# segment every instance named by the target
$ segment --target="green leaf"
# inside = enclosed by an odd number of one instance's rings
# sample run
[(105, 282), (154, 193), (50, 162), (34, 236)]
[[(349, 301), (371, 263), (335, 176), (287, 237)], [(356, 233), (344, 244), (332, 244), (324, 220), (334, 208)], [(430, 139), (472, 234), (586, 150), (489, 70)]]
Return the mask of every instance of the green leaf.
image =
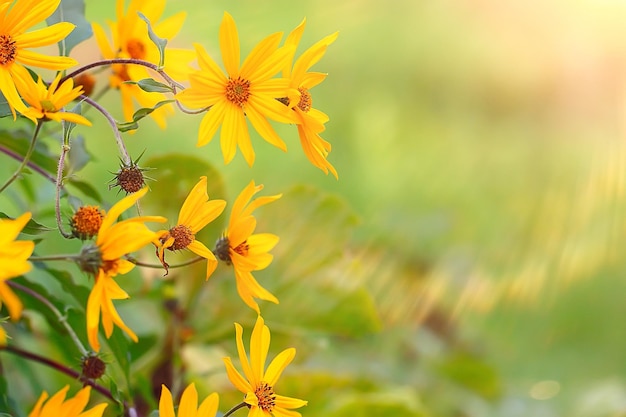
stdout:
[(70, 52), (74, 46), (87, 39), (91, 38), (93, 34), (91, 24), (85, 19), (85, 5), (84, 0), (62, 0), (58, 7), (55, 11), (46, 21), (49, 26), (59, 22), (69, 22), (75, 25), (74, 30), (64, 39), (59, 42), (59, 51), (61, 56), (69, 56)]
[(127, 337), (123, 331), (116, 327), (115, 328), (110, 338), (108, 338), (107, 343), (112, 352), (115, 357), (117, 364), (122, 371), (127, 387), (130, 381), (130, 372), (131, 356), (129, 350), (129, 343), (133, 343), (128, 341)]
[[(41, 224), (37, 223), (36, 221), (31, 218), (22, 231), (22, 233), (30, 235), (36, 235), (50, 231), (55, 230), (54, 228), (50, 228)], [(0, 218), (5, 219), (9, 219), (9, 216), (2, 212), (0, 212)]]
[(68, 172), (71, 173), (76, 172), (82, 169), (92, 158), (86, 149), (84, 137), (81, 135), (76, 136), (72, 142), (71, 147), (69, 153), (69, 161)]
[(140, 18), (145, 21), (147, 25), (148, 33), (149, 37), (153, 43), (157, 46), (160, 55), (158, 67), (162, 69), (164, 65), (165, 48), (167, 44), (167, 39), (161, 38), (155, 34), (147, 17), (140, 12), (137, 12)]
[(12, 116), (11, 108), (10, 107), (7, 100), (4, 95), (0, 92), (0, 118), (9, 117), (7, 116)]
[(81, 191), (85, 196), (92, 198), (99, 203), (102, 204), (104, 200), (98, 191), (90, 183), (77, 179), (73, 177), (68, 177), (66, 180), (66, 185), (70, 185), (75, 187)]
[[(25, 155), (30, 144), (32, 133), (29, 133), (21, 129), (12, 131), (6, 130), (0, 131), (0, 146), (13, 152), (21, 156)], [(46, 144), (41, 141), (37, 141), (35, 148), (31, 157), (31, 162), (37, 165), (41, 168), (50, 173), (56, 175), (58, 156), (52, 154), (49, 150)]]
[(169, 93), (173, 93), (173, 89), (168, 85), (157, 81), (151, 78), (147, 78), (141, 80), (137, 82), (131, 80), (123, 82), (126, 84), (134, 84), (138, 86), (143, 90), (147, 92)]
[(454, 353), (438, 365), (440, 373), (455, 382), (463, 386), (488, 399), (496, 399), (502, 392), (501, 382), (494, 367), (488, 364), (479, 358), (466, 353)]
[(133, 121), (129, 122), (122, 123), (118, 123), (117, 127), (120, 132), (124, 132), (138, 129), (139, 126), (137, 122), (147, 116), (155, 110), (159, 108), (164, 105), (174, 102), (176, 100), (164, 100), (157, 103), (154, 107), (150, 108), (141, 108), (136, 111), (133, 115)]

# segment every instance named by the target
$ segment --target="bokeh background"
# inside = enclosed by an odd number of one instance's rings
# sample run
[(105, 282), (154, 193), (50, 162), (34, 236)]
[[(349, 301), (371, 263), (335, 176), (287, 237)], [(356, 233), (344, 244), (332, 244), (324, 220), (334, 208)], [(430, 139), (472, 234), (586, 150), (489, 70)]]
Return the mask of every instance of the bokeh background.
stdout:
[[(299, 51), (336, 30), (341, 34), (314, 70), (330, 73), (325, 82), (313, 90), (314, 105), (331, 116), (323, 136), (334, 145), (329, 158), (339, 173), (339, 182), (310, 165), (300, 149), (295, 129), (281, 129), (289, 147), (287, 155), (253, 135), (257, 161), (250, 169), (240, 155), (224, 167), (217, 139), (204, 148), (195, 148), (199, 117), (176, 115), (163, 132), (149, 119), (127, 143), (134, 156), (146, 150), (143, 162), (161, 168), (149, 174), (162, 183), (181, 184), (181, 197), (197, 177), (193, 168), (183, 172), (179, 155), (189, 154), (217, 168), (213, 185), (218, 197), (231, 199), (252, 179), (266, 185), (266, 194), (285, 193), (280, 202), (259, 212), (260, 226), (281, 236), (274, 264), (257, 277), (282, 300), (279, 306), (262, 304), (263, 314), (273, 333), (273, 353), (294, 345), (299, 355), (281, 382), (282, 392), (310, 400), (303, 415), (348, 416), (573, 416), (577, 417), (626, 416), (625, 260), (623, 256), (626, 177), (626, 2), (615, 0), (529, 0), (461, 0), (380, 2), (371, 0), (297, 2), (282, 0), (201, 1), (170, 1), (165, 16), (186, 9), (187, 24), (171, 45), (182, 46), (198, 41), (217, 59), (217, 32), (224, 10), (232, 14), (238, 26), (244, 56), (263, 37), (276, 31), (290, 32), (305, 16), (308, 22)], [(231, 322), (236, 320), (251, 328), (254, 318), (233, 295), (223, 270), (212, 280), (210, 293), (196, 298), (197, 313), (187, 320), (194, 333), (181, 358), (203, 394), (230, 389), (220, 359), (224, 354), (235, 356)], [(96, 130), (82, 130), (94, 162), (75, 175), (105, 185), (114, 170), (115, 147), (105, 122), (94, 115)], [(131, 301), (118, 308), (144, 333), (160, 330), (151, 311)], [(114, 17), (113, 2), (87, 1), (87, 18), (101, 22)], [(176, 211), (180, 203), (171, 193), (146, 205)], [(98, 54), (89, 41), (74, 52), (86, 62)], [(158, 272), (143, 278), (164, 289), (183, 274), (165, 282)], [(222, 409), (241, 400), (235, 392), (222, 395)], [(148, 358), (138, 365), (148, 378), (155, 366)], [(118, 97), (111, 93), (103, 103), (115, 113)], [(189, 294), (195, 287), (176, 283), (175, 292)]]

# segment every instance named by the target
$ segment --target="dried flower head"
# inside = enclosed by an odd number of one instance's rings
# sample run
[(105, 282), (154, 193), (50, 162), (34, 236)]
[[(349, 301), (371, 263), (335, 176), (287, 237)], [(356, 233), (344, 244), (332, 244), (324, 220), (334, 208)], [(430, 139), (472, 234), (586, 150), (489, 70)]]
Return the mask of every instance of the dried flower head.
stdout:
[(77, 87), (82, 86), (84, 95), (89, 96), (92, 94), (96, 83), (96, 78), (90, 74), (86, 73), (83, 73), (74, 78), (74, 85)]
[(145, 186), (145, 179), (154, 180), (151, 178), (144, 175), (144, 172), (152, 169), (150, 168), (141, 168), (138, 163), (144, 152), (135, 160), (127, 164), (122, 162), (119, 170), (115, 173), (115, 177), (110, 181), (109, 190), (117, 186), (128, 194), (137, 192)]
[(82, 357), (81, 360), (81, 379), (86, 380), (94, 380), (99, 378), (103, 376), (106, 370), (106, 363), (99, 357), (97, 353), (92, 352)]

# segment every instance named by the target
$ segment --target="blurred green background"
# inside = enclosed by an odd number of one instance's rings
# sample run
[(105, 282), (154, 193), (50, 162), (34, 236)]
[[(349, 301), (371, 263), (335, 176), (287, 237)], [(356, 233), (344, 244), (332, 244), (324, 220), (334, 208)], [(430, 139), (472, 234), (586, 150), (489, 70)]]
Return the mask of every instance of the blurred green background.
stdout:
[[(175, 116), (163, 132), (147, 119), (127, 144), (134, 156), (147, 149), (143, 160), (162, 163), (152, 177), (167, 176), (167, 160), (177, 154), (191, 154), (213, 164), (221, 175), (215, 186), (230, 202), (250, 179), (266, 185), (266, 194), (285, 193), (281, 201), (259, 212), (260, 226), (281, 236), (274, 264), (257, 277), (280, 297), (280, 306), (260, 306), (273, 335), (273, 353), (295, 345), (299, 357), (281, 382), (282, 392), (310, 400), (303, 415), (348, 416), (626, 416), (626, 341), (622, 321), (626, 313), (623, 248), (626, 153), (623, 143), (626, 124), (626, 2), (504, 0), (289, 2), (284, 0), (195, 2), (170, 0), (165, 16), (187, 9), (186, 27), (171, 44), (177, 46), (199, 42), (218, 59), (217, 32), (224, 10), (232, 14), (238, 26), (243, 56), (263, 37), (276, 31), (290, 32), (305, 16), (308, 22), (299, 51), (336, 30), (341, 34), (314, 69), (331, 75), (313, 91), (314, 105), (331, 116), (323, 136), (334, 145), (329, 158), (339, 172), (339, 182), (308, 164), (293, 128), (279, 130), (290, 147), (287, 155), (253, 135), (257, 161), (250, 169), (240, 155), (224, 167), (217, 139), (204, 148), (195, 148), (199, 116)], [(184, 355), (190, 374), (206, 392), (229, 389), (219, 358), (225, 354), (235, 356), (231, 316), (251, 327), (251, 313), (227, 304), (217, 306), (209, 294), (198, 301), (201, 310), (190, 321), (197, 332)], [(76, 174), (98, 185), (110, 180), (115, 150), (107, 125), (93, 113), (96, 130), (82, 129), (88, 149), (97, 160)], [(87, 19), (99, 21), (115, 16), (112, 2), (87, 1)], [(93, 43), (76, 48), (86, 63), (94, 54)], [(211, 289), (218, 295), (230, 291), (223, 277)], [(222, 412), (240, 398), (235, 394), (222, 396)], [(207, 310), (226, 317), (219, 326), (206, 318)], [(117, 95), (109, 94), (103, 103), (115, 113)], [(148, 314), (132, 318), (139, 328), (151, 320)]]

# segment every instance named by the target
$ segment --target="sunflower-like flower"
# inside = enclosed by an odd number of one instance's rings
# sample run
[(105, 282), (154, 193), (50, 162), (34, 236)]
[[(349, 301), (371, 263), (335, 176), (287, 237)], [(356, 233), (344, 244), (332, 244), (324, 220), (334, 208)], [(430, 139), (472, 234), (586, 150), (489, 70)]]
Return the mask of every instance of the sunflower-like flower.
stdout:
[(91, 390), (91, 386), (85, 386), (72, 398), (65, 399), (70, 386), (67, 385), (48, 399), (48, 394), (44, 391), (31, 412), (27, 417), (101, 417), (108, 404), (104, 403), (98, 404), (86, 411), (83, 411), (88, 404)]
[[(198, 408), (198, 395), (194, 384), (192, 383), (184, 390), (178, 408), (178, 417), (214, 417), (218, 410), (219, 398), (217, 393), (213, 393), (206, 397)], [(172, 396), (166, 385), (162, 385), (162, 389), (159, 404), (159, 417), (176, 417)]]
[(288, 103), (298, 101), (299, 93), (294, 89), (289, 89), (289, 80), (285, 78), (273, 78), (284, 66), (293, 46), (278, 48), (283, 33), (276, 33), (267, 37), (256, 46), (240, 67), (240, 47), (237, 29), (231, 14), (225, 13), (220, 27), (219, 38), (221, 53), (226, 73), (225, 75), (200, 44), (194, 44), (197, 53), (200, 70), (189, 74), (190, 87), (177, 94), (176, 98), (185, 106), (196, 109), (210, 108), (203, 117), (200, 125), (197, 146), (203, 146), (211, 141), (217, 130), (221, 125), (220, 142), (225, 163), (230, 163), (239, 147), (248, 165), (253, 166), (255, 156), (246, 121), (246, 117), (261, 137), (286, 152), (286, 145), (269, 123), (267, 118), (284, 123), (298, 123), (298, 119), (290, 109), (276, 99), (283, 99)]
[(291, 410), (307, 405), (307, 401), (275, 394), (275, 386), (283, 371), (291, 363), (297, 351), (293, 348), (285, 349), (274, 358), (266, 370), (265, 365), (270, 342), (270, 332), (262, 317), (258, 316), (250, 341), (250, 357), (248, 358), (242, 339), (243, 327), (235, 322), (237, 350), (243, 371), (243, 376), (238, 372), (229, 357), (223, 358), (226, 368), (228, 377), (233, 385), (245, 395), (244, 401), (249, 407), (249, 417), (273, 416), (278, 417), (301, 417), (300, 413)]
[(128, 294), (118, 285), (114, 278), (117, 274), (127, 274), (135, 265), (122, 257), (143, 247), (157, 239), (158, 235), (146, 227), (145, 222), (165, 222), (166, 218), (159, 216), (144, 216), (132, 218), (115, 223), (118, 217), (148, 191), (147, 187), (138, 192), (125, 197), (113, 206), (104, 217), (97, 236), (95, 244), (83, 247), (79, 264), (82, 270), (95, 275), (95, 282), (88, 299), (86, 313), (87, 332), (89, 342), (94, 351), (99, 351), (98, 331), (101, 314), (104, 329), (107, 339), (112, 335), (114, 324), (126, 332), (133, 341), (138, 341), (137, 336), (123, 321), (115, 309), (112, 300), (129, 298)]
[(34, 242), (30, 241), (17, 241), (15, 240), (24, 227), (31, 218), (31, 213), (27, 212), (14, 220), (0, 219), (0, 303), (5, 303), (12, 319), (15, 320), (21, 316), (22, 304), (20, 300), (5, 282), (8, 279), (19, 276), (28, 272), (33, 266), (27, 261), (34, 249)]
[(276, 303), (278, 303), (277, 298), (259, 284), (250, 272), (265, 269), (271, 262), (274, 256), (268, 253), (279, 242), (279, 237), (269, 233), (253, 234), (256, 227), (256, 218), (251, 214), (255, 209), (280, 198), (282, 194), (271, 196), (260, 197), (251, 202), (253, 195), (262, 190), (264, 185), (256, 186), (252, 180), (237, 198), (232, 209), (228, 227), (221, 238), (217, 241), (215, 252), (219, 259), (234, 267), (237, 289), (240, 296), (245, 303), (259, 313), (259, 307), (253, 298), (258, 298)]
[(36, 82), (29, 78), (22, 83), (17, 84), (19, 91), (23, 98), (29, 106), (26, 110), (22, 111), (23, 115), (35, 122), (39, 119), (43, 121), (52, 120), (59, 122), (63, 120), (84, 125), (91, 126), (91, 122), (81, 115), (74, 113), (61, 111), (65, 106), (84, 93), (81, 86), (75, 87), (72, 79), (67, 79), (59, 86), (61, 75), (60, 72), (48, 87), (40, 78)]
[(63, 39), (74, 29), (74, 25), (67, 22), (60, 22), (41, 29), (27, 32), (29, 28), (42, 22), (54, 12), (62, 0), (20, 0), (0, 2), (0, 91), (5, 97), (15, 117), (15, 110), (22, 112), (27, 109), (19, 96), (15, 85), (31, 78), (25, 65), (54, 70), (66, 69), (78, 63), (73, 59), (68, 57), (54, 57), (31, 51), (30, 49), (54, 44)]
[[(146, 23), (139, 17), (138, 12), (146, 16), (151, 23), (153, 31), (160, 37), (170, 40), (175, 37), (180, 30), (186, 17), (186, 12), (180, 12), (157, 23), (163, 12), (167, 0), (132, 0), (124, 14), (124, 0), (117, 0), (117, 21), (108, 23), (114, 41), (110, 43), (103, 28), (97, 23), (92, 24), (93, 31), (102, 56), (107, 59), (124, 58), (129, 58), (147, 61), (155, 64), (159, 64), (159, 51), (155, 44), (150, 40)], [(137, 81), (155, 76), (146, 67), (138, 65), (114, 64), (112, 68), (112, 73), (110, 77), (110, 86), (119, 90), (121, 95), (123, 115), (126, 121), (131, 121), (134, 111), (133, 99), (142, 107), (152, 108), (159, 102), (166, 99), (165, 95), (161, 93), (143, 91), (137, 85), (124, 83), (128, 81)], [(194, 51), (174, 48), (166, 48), (165, 56), (164, 71), (175, 79), (182, 80), (187, 78), (188, 65), (195, 57)], [(165, 119), (167, 115), (173, 113), (172, 105), (165, 105), (154, 110), (150, 115), (162, 130), (166, 125)]]
[(201, 242), (195, 239), (195, 235), (209, 223), (211, 222), (221, 214), (226, 204), (225, 200), (210, 200), (207, 191), (207, 176), (202, 176), (199, 181), (190, 192), (180, 210), (177, 225), (166, 231), (159, 232), (160, 236), (157, 245), (157, 255), (167, 272), (169, 266), (165, 261), (165, 248), (172, 251), (179, 250), (188, 249), (207, 260), (207, 269), (206, 278), (207, 280), (216, 268), (217, 264), (217, 260), (212, 252)]
[[(330, 143), (324, 140), (319, 134), (325, 129), (324, 125), (329, 119), (327, 115), (312, 107), (312, 98), (309, 90), (319, 84), (326, 78), (327, 74), (307, 71), (322, 58), (328, 46), (336, 40), (339, 32), (335, 32), (319, 41), (304, 52), (296, 61), (292, 69), (295, 51), (290, 55), (289, 63), (283, 71), (283, 76), (291, 80), (290, 87), (298, 89), (301, 95), (298, 104), (293, 108), (297, 115), (299, 120), (297, 127), (302, 147), (307, 157), (312, 164), (328, 174), (329, 170), (338, 179), (337, 171), (326, 159), (331, 149)], [(285, 45), (290, 45), (296, 47), (299, 43), (305, 27), (305, 19), (301, 24), (292, 31), (287, 38)]]

